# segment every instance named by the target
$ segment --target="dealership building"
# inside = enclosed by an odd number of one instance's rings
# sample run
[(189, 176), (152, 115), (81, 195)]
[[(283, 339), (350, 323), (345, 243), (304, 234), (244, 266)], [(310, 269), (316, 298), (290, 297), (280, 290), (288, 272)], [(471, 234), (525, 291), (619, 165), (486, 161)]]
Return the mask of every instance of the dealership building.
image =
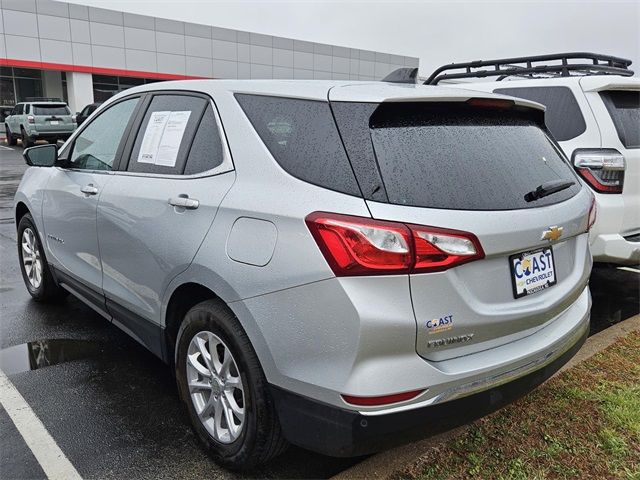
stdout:
[(398, 67), (418, 67), (418, 58), (293, 39), (140, 15), (49, 0), (0, 0), (0, 106), (10, 106), (33, 97), (48, 97), (65, 99), (73, 111), (79, 111), (87, 104), (103, 101), (118, 92), (133, 86), (161, 80), (198, 78), (315, 79), (379, 80)]

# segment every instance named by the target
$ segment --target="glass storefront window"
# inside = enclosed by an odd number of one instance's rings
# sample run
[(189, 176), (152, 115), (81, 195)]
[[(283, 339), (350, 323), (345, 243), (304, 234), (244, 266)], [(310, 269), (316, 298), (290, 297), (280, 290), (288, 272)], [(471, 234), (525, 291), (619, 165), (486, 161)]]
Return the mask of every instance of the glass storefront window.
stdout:
[(94, 83), (93, 84), (94, 102), (103, 102), (107, 100), (112, 96), (119, 92), (117, 85)]
[(94, 102), (104, 102), (112, 96), (120, 92), (129, 88), (147, 83), (152, 83), (160, 80), (135, 77), (129, 77), (98, 75), (93, 74)]
[(19, 102), (25, 101), (31, 97), (43, 97), (43, 91), (42, 74), (40, 70), (22, 68), (0, 67), (0, 106), (12, 106)]
[(23, 78), (19, 78), (15, 77), (15, 85), (17, 100), (18, 102), (25, 101), (38, 97), (43, 97), (42, 81), (40, 80)]
[(15, 104), (15, 94), (13, 82), (13, 79), (9, 77), (0, 77), (0, 106), (11, 106)]

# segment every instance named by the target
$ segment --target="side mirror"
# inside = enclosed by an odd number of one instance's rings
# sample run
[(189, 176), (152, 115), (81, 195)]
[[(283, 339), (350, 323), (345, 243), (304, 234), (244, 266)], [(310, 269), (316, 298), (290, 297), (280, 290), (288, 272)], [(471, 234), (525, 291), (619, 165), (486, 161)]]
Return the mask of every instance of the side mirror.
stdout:
[(46, 145), (41, 145), (28, 148), (24, 150), (23, 155), (28, 166), (45, 167), (53, 167), (56, 163), (58, 158), (57, 145), (48, 144)]

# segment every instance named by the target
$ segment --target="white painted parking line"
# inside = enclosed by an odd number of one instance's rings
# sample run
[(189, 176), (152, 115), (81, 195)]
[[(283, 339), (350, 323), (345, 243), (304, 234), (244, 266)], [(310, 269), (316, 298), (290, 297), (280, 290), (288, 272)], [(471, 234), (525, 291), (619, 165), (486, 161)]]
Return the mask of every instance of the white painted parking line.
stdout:
[(25, 400), (1, 369), (0, 371), (0, 403), (7, 413), (49, 479), (56, 480), (75, 480), (82, 478), (51, 436)]
[(636, 273), (640, 273), (640, 269), (635, 268), (631, 267), (618, 267), (619, 270), (622, 270), (631, 272)]
[(1, 145), (0, 144), (0, 149), (6, 150), (13, 151), (13, 149), (9, 147)]

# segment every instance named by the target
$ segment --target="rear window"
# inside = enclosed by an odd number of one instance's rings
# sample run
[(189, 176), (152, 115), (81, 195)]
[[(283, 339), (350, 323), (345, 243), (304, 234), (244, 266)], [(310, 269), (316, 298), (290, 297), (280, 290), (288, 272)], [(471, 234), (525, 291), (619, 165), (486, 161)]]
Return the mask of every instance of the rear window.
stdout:
[(236, 94), (237, 100), (264, 144), (281, 167), (290, 174), (304, 181), (333, 190), (353, 195), (361, 195), (352, 170), (340, 139), (328, 102), (294, 99), (290, 98), (241, 94)]
[(34, 115), (69, 115), (70, 111), (66, 105), (53, 105), (43, 104), (41, 105), (35, 104), (32, 109)]
[(609, 91), (599, 92), (612, 119), (622, 144), (627, 148), (640, 148), (640, 91)]
[(554, 86), (552, 87), (532, 87), (500, 88), (493, 91), (496, 93), (518, 97), (541, 103), (547, 107), (545, 114), (545, 122), (549, 130), (557, 141), (566, 141), (574, 138), (585, 132), (586, 128), (586, 123), (574, 95), (568, 87), (560, 86)]
[[(477, 210), (506, 210), (532, 208), (558, 203), (575, 195), (581, 188), (571, 168), (544, 131), (529, 114), (516, 110), (478, 109), (451, 104), (405, 103), (382, 103), (370, 117), (369, 128), (374, 151), (390, 203), (411, 206), (450, 209)], [(525, 202), (524, 195), (546, 182), (565, 179), (576, 182), (572, 187), (532, 202)]]

